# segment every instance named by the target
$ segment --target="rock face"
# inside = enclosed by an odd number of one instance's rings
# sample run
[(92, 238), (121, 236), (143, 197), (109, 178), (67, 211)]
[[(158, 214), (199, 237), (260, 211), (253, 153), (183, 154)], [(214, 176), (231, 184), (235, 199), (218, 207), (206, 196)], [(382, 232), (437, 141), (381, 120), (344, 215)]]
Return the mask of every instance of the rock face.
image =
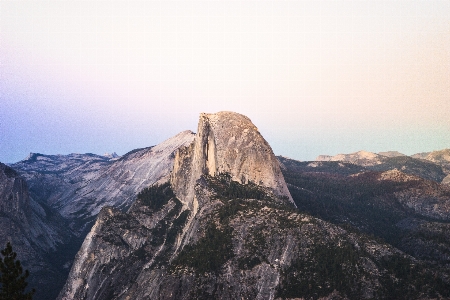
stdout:
[[(304, 214), (300, 214), (281, 206), (273, 206), (274, 201), (247, 199), (213, 199), (214, 191), (207, 187), (219, 183), (206, 179), (196, 185), (197, 197), (204, 197), (205, 205), (200, 209), (192, 223), (186, 222), (179, 202), (175, 199), (168, 200), (160, 210), (152, 211), (142, 203), (136, 204), (135, 210), (125, 214), (110, 208), (104, 208), (82, 247), (59, 299), (273, 299), (277, 297), (290, 298), (318, 295), (324, 297), (334, 294), (346, 298), (344, 290), (354, 288), (355, 279), (361, 287), (354, 290), (354, 299), (370, 299), (377, 295), (389, 295), (389, 291), (379, 283), (394, 276), (391, 269), (386, 270), (379, 262), (393, 260), (396, 256), (403, 257), (402, 253), (388, 246), (362, 239), (355, 234)], [(326, 274), (326, 269), (340, 264), (347, 265), (346, 271), (339, 271), (335, 276), (345, 278), (345, 287), (338, 292), (333, 281), (331, 289), (326, 284), (330, 278)], [(183, 229), (191, 232), (188, 238), (181, 239)], [(307, 291), (302, 286), (313, 286), (315, 290)], [(177, 253), (178, 244), (184, 248)]]
[[(174, 152), (178, 147), (190, 144), (194, 138), (192, 131), (184, 131), (156, 146), (134, 150), (120, 157), (110, 157), (92, 154), (49, 155), (32, 153), (24, 160), (12, 165), (18, 172), (15, 180), (3, 182), (15, 191), (3, 193), (0, 199), (14, 198), (13, 202), (0, 201), (0, 205), (10, 214), (14, 213), (16, 221), (12, 222), (10, 217), (0, 219), (4, 232), (0, 231), (0, 242), (6, 241), (11, 236), (14, 248), (25, 265), (31, 272), (32, 286), (39, 287), (35, 299), (54, 299), (64, 284), (75, 256), (101, 208), (106, 205), (118, 207), (124, 210), (136, 199), (136, 194), (144, 188), (157, 182), (167, 181), (175, 158)], [(6, 170), (12, 170), (5, 166)]]
[(104, 167), (93, 175), (91, 179), (79, 186), (74, 195), (70, 198), (70, 202), (66, 199), (62, 199), (55, 203), (62, 215), (69, 218), (81, 212), (85, 212), (83, 218), (95, 217), (104, 206), (112, 206), (122, 208), (126, 208), (130, 206), (135, 199), (137, 193), (145, 187), (149, 186), (155, 183), (167, 181), (174, 162), (174, 152), (180, 147), (190, 144), (194, 138), (194, 134), (190, 131), (185, 131), (153, 147), (133, 151), (123, 156), (111, 164)]
[(171, 179), (172, 185), (178, 198), (191, 209), (197, 206), (194, 194), (195, 182), (203, 175), (215, 176), (221, 174), (229, 174), (233, 180), (243, 184), (252, 182), (270, 189), (276, 196), (284, 198), (288, 201), (293, 202), (282, 175), (278, 161), (274, 155), (272, 149), (247, 116), (231, 112), (220, 112), (215, 114), (201, 113), (197, 133), (194, 143), (177, 151)]
[(63, 242), (64, 239), (71, 235), (67, 231), (60, 227), (64, 222), (56, 216), (50, 216), (54, 213), (48, 208), (30, 198), (27, 183), (15, 170), (5, 165), (0, 163), (0, 204), (1, 220), (10, 224), (10, 226), (0, 226), (3, 230), (1, 236), (1, 245), (6, 245), (6, 242), (17, 239), (18, 232), (12, 229), (17, 227), (17, 230), (26, 237), (31, 247), (36, 247), (41, 250), (48, 251), (55, 250), (58, 244)]
[[(431, 289), (437, 297), (449, 297), (448, 283), (442, 273), (430, 271), (425, 265), (391, 246), (373, 240), (366, 236), (298, 212), (293, 205), (279, 166), (267, 144), (247, 118), (237, 114), (224, 112), (216, 114), (201, 114), (196, 141), (177, 152), (170, 181), (159, 185), (154, 185), (141, 191), (126, 214), (109, 206), (102, 209), (95, 224), (81, 247), (59, 299), (232, 299), (321, 298), (326, 299), (427, 298)], [(337, 166), (351, 173), (355, 165), (336, 162)], [(393, 175), (386, 174), (381, 181)], [(355, 175), (354, 182), (362, 179)]]
[(27, 184), (18, 174), (18, 173), (11, 168), (5, 165), (0, 163), (0, 211), (1, 212), (8, 215), (12, 218), (24, 223), (27, 222), (31, 214), (31, 210)]
[(424, 159), (435, 163), (440, 165), (444, 167), (444, 172), (445, 170), (446, 174), (450, 174), (450, 149), (446, 149), (438, 151), (434, 151), (428, 154)]
[(448, 175), (443, 179), (442, 184), (449, 185), (450, 185), (450, 175)]
[(0, 247), (3, 249), (7, 242), (11, 242), (12, 246), (23, 266), (30, 271), (29, 286), (39, 288), (34, 299), (47, 299), (56, 297), (57, 289), (61, 286), (63, 278), (67, 276), (62, 265), (67, 261), (55, 259), (52, 263), (49, 257), (57, 251), (61, 244), (68, 243), (74, 237), (68, 228), (66, 222), (54, 211), (30, 198), (27, 182), (12, 168), (0, 163)]
[(379, 152), (378, 154), (383, 156), (390, 157), (395, 157), (406, 156), (406, 155), (397, 151), (387, 151), (385, 152)]
[(343, 161), (352, 163), (363, 166), (371, 166), (376, 165), (381, 163), (382, 156), (375, 153), (370, 152), (366, 151), (360, 151), (355, 153), (347, 154), (340, 154), (333, 156), (321, 155), (316, 158), (316, 161)]
[(91, 154), (51, 155), (32, 154), (25, 160), (12, 165), (27, 179), (33, 197), (55, 209), (66, 219), (70, 220), (71, 228), (79, 235), (83, 235), (86, 229), (90, 228), (94, 219), (102, 207), (107, 205), (124, 208), (129, 207), (134, 200), (137, 193), (144, 188), (154, 183), (167, 181), (174, 162), (174, 153), (179, 147), (190, 144), (194, 138), (194, 134), (190, 131), (184, 131), (154, 147), (133, 150), (119, 158), (110, 158), (103, 156)]

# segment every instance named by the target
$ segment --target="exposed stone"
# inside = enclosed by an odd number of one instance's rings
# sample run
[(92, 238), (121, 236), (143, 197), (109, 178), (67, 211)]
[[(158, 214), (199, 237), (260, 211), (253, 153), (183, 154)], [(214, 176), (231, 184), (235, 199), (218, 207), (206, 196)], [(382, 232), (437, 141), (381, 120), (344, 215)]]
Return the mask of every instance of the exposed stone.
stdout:
[(288, 201), (293, 202), (281, 172), (279, 163), (269, 145), (249, 118), (240, 114), (231, 112), (220, 112), (215, 114), (201, 113), (199, 121), (197, 134), (194, 142), (190, 146), (179, 149), (176, 153), (174, 167), (171, 178), (172, 185), (179, 199), (187, 205), (190, 209), (197, 210), (197, 201), (194, 196), (193, 188), (197, 180), (203, 175), (214, 176), (223, 173), (231, 175), (232, 180), (245, 184), (251, 182), (271, 189), (276, 196), (285, 197)]
[[(74, 237), (68, 228), (66, 222), (54, 211), (42, 204), (35, 201), (30, 196), (27, 183), (16, 171), (0, 162), (0, 249), (4, 248), (7, 242), (10, 242), (24, 268), (30, 270), (29, 286), (35, 288), (40, 287), (33, 299), (48, 299), (56, 296), (57, 289), (61, 286), (68, 271), (61, 266), (56, 266), (56, 260), (53, 264), (47, 260), (48, 255), (56, 252), (61, 244), (67, 243)], [(63, 261), (58, 263), (67, 263)]]

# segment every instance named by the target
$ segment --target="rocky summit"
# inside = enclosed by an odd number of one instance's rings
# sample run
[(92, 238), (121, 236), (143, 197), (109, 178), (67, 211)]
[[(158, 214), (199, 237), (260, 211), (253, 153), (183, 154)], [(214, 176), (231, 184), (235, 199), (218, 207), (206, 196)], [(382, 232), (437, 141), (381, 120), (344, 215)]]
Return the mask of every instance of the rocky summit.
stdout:
[(277, 160), (271, 148), (253, 124), (247, 117), (240, 114), (229, 112), (220, 112), (216, 114), (208, 114), (204, 113), (200, 115), (197, 134), (194, 142), (189, 146), (179, 149), (176, 154), (171, 180), (172, 186), (176, 194), (181, 201), (196, 212), (198, 205), (194, 188), (197, 180), (203, 175), (215, 176), (222, 174), (228, 174), (232, 180), (242, 184), (253, 183), (268, 188), (279, 198), (292, 203), (293, 201), (285, 182)]

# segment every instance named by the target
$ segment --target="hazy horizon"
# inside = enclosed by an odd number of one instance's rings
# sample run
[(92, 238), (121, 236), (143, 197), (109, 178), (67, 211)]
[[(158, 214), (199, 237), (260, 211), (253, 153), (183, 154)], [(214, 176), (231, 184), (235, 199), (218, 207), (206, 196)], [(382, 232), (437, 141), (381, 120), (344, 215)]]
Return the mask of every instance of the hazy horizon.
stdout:
[(449, 148), (450, 114), (450, 1), (438, 0), (388, 1), (126, 1), (35, 1), (0, 1), (0, 162), (11, 163), (24, 159), (30, 152), (52, 154), (117, 152), (120, 156), (133, 149), (155, 145), (185, 130), (196, 131), (200, 112), (236, 111), (249, 117), (277, 154), (300, 160), (311, 160), (322, 154), (333, 155), (364, 150), (372, 152), (398, 151), (408, 155)]

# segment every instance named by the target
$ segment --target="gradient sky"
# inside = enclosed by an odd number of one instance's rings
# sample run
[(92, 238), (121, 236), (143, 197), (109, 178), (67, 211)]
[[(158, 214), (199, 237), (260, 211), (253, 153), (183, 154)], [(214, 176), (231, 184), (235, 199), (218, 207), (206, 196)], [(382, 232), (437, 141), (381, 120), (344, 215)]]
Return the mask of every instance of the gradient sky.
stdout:
[(156, 144), (186, 129), (196, 131), (199, 112), (235, 111), (249, 116), (277, 154), (301, 160), (311, 160), (320, 154), (349, 153), (364, 149), (373, 152), (396, 150), (408, 154), (450, 148), (450, 0), (328, 1), (186, 1), (78, 1), (0, 0), (0, 161), (10, 163), (23, 159), (31, 152), (52, 154), (116, 152), (121, 155), (133, 149)]

